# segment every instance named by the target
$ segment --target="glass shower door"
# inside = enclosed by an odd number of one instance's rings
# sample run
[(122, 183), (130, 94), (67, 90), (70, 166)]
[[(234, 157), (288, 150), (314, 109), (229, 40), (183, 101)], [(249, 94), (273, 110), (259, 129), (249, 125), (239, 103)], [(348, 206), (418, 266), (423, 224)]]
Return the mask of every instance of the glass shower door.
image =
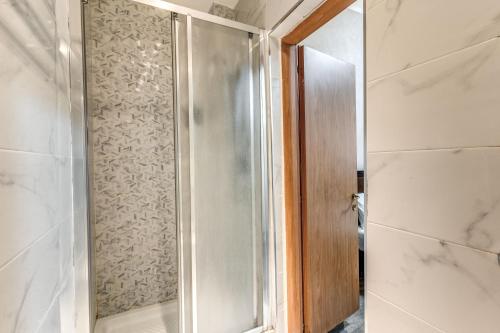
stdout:
[(260, 97), (260, 50), (259, 35), (190, 17), (178, 15), (175, 28), (176, 37), (177, 73), (178, 143), (180, 207), (181, 271), (181, 330), (186, 333), (230, 333), (247, 332), (263, 326), (267, 258), (264, 249), (264, 236), (266, 222), (263, 157), (264, 146)]

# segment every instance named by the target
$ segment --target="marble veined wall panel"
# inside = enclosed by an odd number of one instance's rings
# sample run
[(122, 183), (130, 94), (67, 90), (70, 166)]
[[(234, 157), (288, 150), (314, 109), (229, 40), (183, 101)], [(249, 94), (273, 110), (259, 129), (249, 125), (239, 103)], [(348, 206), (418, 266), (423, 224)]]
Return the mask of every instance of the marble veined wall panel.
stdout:
[[(73, 259), (75, 221), (72, 202), (73, 181), (84, 182), (84, 175), (75, 175), (72, 170), (73, 130), (71, 117), (73, 97), (83, 100), (83, 93), (71, 94), (70, 78), (79, 74), (70, 70), (70, 53), (77, 59), (79, 53), (71, 53), (69, 22), (79, 22), (79, 17), (70, 16), (68, 0), (1, 0), (0, 8), (0, 101), (0, 234), (0, 332), (83, 332), (76, 328), (77, 317), (84, 321), (88, 316), (76, 310), (75, 283), (75, 269)], [(83, 276), (80, 290), (88, 292), (88, 287)], [(83, 73), (80, 65), (80, 78)]]

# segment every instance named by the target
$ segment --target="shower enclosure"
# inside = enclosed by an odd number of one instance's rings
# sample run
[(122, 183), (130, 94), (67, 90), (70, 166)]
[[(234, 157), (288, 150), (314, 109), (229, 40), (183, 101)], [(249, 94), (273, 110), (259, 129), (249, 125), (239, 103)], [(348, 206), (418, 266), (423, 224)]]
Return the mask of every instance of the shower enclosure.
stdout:
[(267, 43), (265, 34), (256, 28), (157, 0), (135, 0), (137, 4), (151, 6), (171, 14), (173, 102), (175, 145), (175, 188), (178, 270), (178, 325), (180, 333), (213, 333), (264, 332), (273, 328), (275, 302), (274, 235), (272, 221), (272, 186), (269, 163), (271, 151), (264, 82)]
[(265, 107), (262, 102), (261, 78), (262, 37), (257, 29), (220, 24), (226, 20), (215, 22), (174, 12), (174, 33), (175, 39), (178, 181), (178, 197), (180, 272), (181, 332), (260, 332), (270, 327), (269, 270), (269, 223), (267, 159)]

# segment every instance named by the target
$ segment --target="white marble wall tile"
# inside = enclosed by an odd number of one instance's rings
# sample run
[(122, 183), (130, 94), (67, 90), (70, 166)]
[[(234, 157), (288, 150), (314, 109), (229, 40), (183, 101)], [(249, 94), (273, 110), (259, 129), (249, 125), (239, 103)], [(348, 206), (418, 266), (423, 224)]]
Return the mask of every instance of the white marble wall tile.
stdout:
[(60, 274), (60, 280), (62, 281), (66, 280), (70, 278), (73, 279), (74, 277), (74, 246), (73, 223), (71, 223), (71, 215), (67, 220), (60, 224), (59, 228), (59, 251), (60, 255), (59, 258), (60, 266), (59, 270)]
[(368, 152), (384, 151), (458, 147), (494, 146), (500, 145), (500, 132), (497, 127), (500, 122), (498, 83), (500, 72), (500, 39), (496, 38), (489, 41), (425, 64), (369, 84), (367, 97), (370, 108), (368, 115)]
[[(75, 284), (74, 271), (70, 272), (72, 273), (66, 275), (65, 278), (61, 284), (61, 290), (58, 296), (59, 309), (60, 317), (60, 328), (62, 333), (80, 333), (76, 331), (76, 321), (75, 317), (76, 311), (76, 305), (77, 301), (75, 297)], [(84, 313), (78, 313), (77, 316), (84, 315)]]
[[(57, 104), (57, 117), (51, 121), (54, 123), (55, 139), (53, 143), (54, 148), (53, 149), (55, 154), (65, 157), (71, 157), (72, 153), (71, 113), (70, 90), (70, 86), (68, 50), (66, 50), (57, 52), (56, 61), (56, 72), (57, 92), (57, 96), (56, 100)], [(59, 46), (60, 51), (63, 47), (67, 48), (69, 46)], [(59, 41), (65, 45), (65, 42)]]
[(387, 302), (378, 296), (370, 292), (366, 292), (366, 305), (370, 307), (370, 311), (368, 312), (366, 318), (366, 331), (370, 333), (443, 333), (443, 331), (433, 327), (408, 313)]
[[(0, 210), (0, 284), (3, 288), (0, 299), (0, 332), (62, 332), (74, 333), (75, 312), (73, 258), (72, 180), (71, 145), (72, 140), (70, 110), (69, 31), (69, 0), (28, 0), (24, 1), (4, 0), (0, 2), (0, 57), (1, 66), (0, 75)], [(66, 311), (61, 313), (61, 300), (66, 302), (63, 306)], [(83, 101), (82, 91), (79, 96)]]
[[(495, 332), (500, 325), (500, 282), (500, 264), (497, 254), (488, 253), (430, 238), (422, 237), (409, 233), (369, 223), (367, 233), (369, 256), (367, 276), (367, 290), (377, 295), (382, 295), (384, 299), (445, 332), (463, 333), (478, 332)], [(369, 305), (369, 316), (373, 308)]]
[[(43, 317), (41, 324), (35, 332), (38, 333), (89, 333), (88, 323), (84, 331), (76, 325), (77, 321), (74, 317), (77, 312), (77, 318), (81, 316), (80, 321), (84, 321), (89, 322), (88, 309), (77, 309), (76, 304), (82, 304), (83, 302), (77, 300), (77, 296), (83, 296), (75, 294), (75, 281), (73, 271), (68, 271), (65, 275), (61, 277), (58, 283), (57, 292), (50, 307)], [(61, 246), (60, 251), (61, 253), (62, 248)]]
[(372, 9), (376, 6), (386, 0), (365, 0), (366, 5), (366, 10), (368, 11)]
[(50, 228), (64, 221), (68, 222), (71, 215), (71, 172), (69, 159), (60, 159), (45, 155), (0, 150), (0, 206), (0, 261), (0, 265), (4, 264), (22, 250), (44, 234)]
[(479, 148), (471, 149), (422, 151), (393, 153), (376, 153), (368, 154), (368, 177), (369, 201), (368, 220), (396, 228), (418, 233), (487, 251), (500, 253), (500, 179), (497, 174), (500, 169), (500, 148)]
[(4, 127), (0, 133), (0, 147), (5, 148), (46, 153), (55, 151), (53, 144), (56, 139), (56, 131), (57, 107), (55, 85), (55, 74), (53, 74), (55, 59), (47, 70), (48, 74), (43, 73), (39, 68), (25, 60), (18, 50), (10, 44), (10, 39), (6, 39), (2, 34), (2, 41), (7, 41), (0, 44), (0, 60), (2, 64), (2, 70), (0, 74), (0, 98), (2, 102), (0, 109), (0, 123), (10, 125)]
[(60, 324), (61, 320), (60, 313), (60, 306), (57, 298), (47, 313), (40, 327), (35, 333), (61, 333), (61, 329)]
[(65, 77), (69, 77), (67, 66), (67, 59), (62, 58), (62, 52), (69, 52), (59, 41), (59, 35), (64, 35), (65, 28), (62, 21), (57, 28), (56, 19), (58, 15), (61, 20), (68, 19), (63, 10), (56, 15), (54, 8), (64, 7), (62, 2), (53, 7), (46, 1), (36, 1), (30, 0), (25, 2), (8, 2), (0, 4), (0, 19), (3, 23), (0, 27), (0, 35), (3, 42), (0, 46), (0, 60), (2, 64), (0, 75), (0, 98), (2, 102), (0, 109), (0, 122), (8, 125), (0, 131), (0, 148), (69, 156), (70, 128), (68, 124), (69, 109), (61, 97), (68, 94), (69, 86)]
[(93, 282), (88, 280), (90, 275), (89, 268), (89, 261), (87, 255), (83, 255), (78, 258), (76, 258), (74, 263), (75, 271), (74, 270), (75, 278), (75, 298), (76, 302), (75, 307), (75, 313), (77, 313), (75, 328), (76, 333), (86, 333), (90, 331), (91, 320), (90, 307), (92, 300), (89, 290), (89, 283)]
[(447, 0), (435, 1), (407, 0), (386, 0), (381, 4), (376, 6), (367, 13), (367, 77), (369, 81), (387, 74), (393, 73), (451, 52), (485, 41), (500, 34), (500, 5), (498, 0), (484, 0), (480, 2)]
[(35, 332), (40, 325), (53, 300), (58, 294), (60, 286), (60, 245), (58, 228), (53, 228), (47, 235), (9, 263), (0, 269), (0, 286), (3, 286), (0, 299), (0, 332)]
[[(22, 59), (34, 64), (53, 64), (55, 53), (54, 48), (56, 44), (57, 32), (55, 19), (56, 15), (55, 11), (55, 7), (50, 0), (32, 0), (20, 1), (11, 0), (0, 2), (0, 17), (2, 21), (1, 33), (8, 39), (10, 45), (17, 48), (17, 51), (23, 51), (19, 55)], [(39, 69), (47, 70), (54, 67), (44, 67)]]

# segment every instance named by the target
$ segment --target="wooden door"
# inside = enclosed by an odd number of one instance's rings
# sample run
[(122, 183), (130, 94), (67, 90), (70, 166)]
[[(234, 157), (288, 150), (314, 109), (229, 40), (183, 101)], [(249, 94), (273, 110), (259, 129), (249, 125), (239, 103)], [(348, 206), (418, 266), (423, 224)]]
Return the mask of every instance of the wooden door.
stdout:
[(298, 54), (300, 150), (302, 241), (303, 275), (304, 329), (306, 333), (327, 333), (358, 309), (359, 299), (357, 211), (352, 209), (352, 195), (357, 192), (355, 113), (355, 70), (353, 65), (338, 60), (307, 47), (299, 47)]

